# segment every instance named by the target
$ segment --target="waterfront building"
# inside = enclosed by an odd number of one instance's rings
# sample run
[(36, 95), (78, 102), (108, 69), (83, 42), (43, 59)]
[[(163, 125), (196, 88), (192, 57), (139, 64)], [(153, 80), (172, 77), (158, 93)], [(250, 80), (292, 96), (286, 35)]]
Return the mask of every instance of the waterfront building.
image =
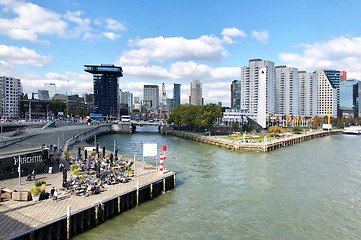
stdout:
[(253, 120), (259, 124), (262, 128), (266, 128), (267, 124), (266, 120), (269, 112), (274, 112), (275, 104), (275, 73), (274, 62), (262, 60), (263, 59), (250, 59), (248, 67), (241, 67), (241, 110), (246, 114)]
[(317, 69), (316, 71), (318, 88), (317, 86), (317, 116), (322, 117), (328, 116), (328, 111), (330, 108), (330, 115), (335, 118), (339, 116), (340, 102), (340, 71), (335, 70), (323, 69)]
[(123, 69), (119, 66), (104, 64), (99, 65), (84, 65), (84, 71), (93, 74), (94, 94), (94, 113), (98, 114), (102, 114), (104, 116), (118, 116), (119, 108), (119, 91), (118, 78), (123, 76), (122, 70)]
[(356, 107), (354, 101), (354, 85), (359, 83), (357, 82), (360, 82), (354, 79), (350, 79), (348, 80), (344, 80), (340, 82), (340, 114), (341, 118), (344, 114), (342, 113), (347, 113), (345, 114), (349, 117), (351, 116), (349, 112), (344, 110), (351, 110), (355, 111), (354, 115), (356, 115)]
[(249, 114), (244, 110), (233, 108), (231, 109), (225, 109), (225, 112), (223, 113), (222, 122), (228, 126), (229, 126), (233, 123), (237, 123), (240, 125), (249, 123), (248, 122), (248, 117), (252, 119), (253, 117), (254, 119), (258, 116), (255, 114)]
[(241, 103), (240, 105), (241, 99), (241, 81), (237, 80), (233, 80), (231, 86), (231, 106), (232, 110), (233, 108), (240, 109), (241, 107)]
[(144, 96), (143, 97), (146, 107), (152, 111), (156, 111), (158, 109), (159, 105), (159, 86), (157, 85), (144, 85), (144, 93), (143, 91)]
[(22, 93), (22, 87), (20, 79), (16, 78), (3, 76), (4, 77), (0, 77), (0, 113), (3, 118), (18, 118), (20, 114), (20, 97)]
[(52, 99), (56, 93), (56, 84), (54, 83), (44, 83), (44, 89), (48, 91), (49, 99), (49, 100), (53, 100)]
[(298, 70), (297, 68), (282, 66), (276, 66), (275, 69), (275, 113), (284, 116), (290, 115), (293, 116), (299, 116), (299, 106), (298, 101), (299, 97), (298, 74)]
[(190, 91), (191, 95), (190, 96), (190, 105), (194, 105), (199, 106), (203, 105), (202, 90), (202, 86), (201, 82), (197, 80), (193, 80), (190, 84)]
[(172, 107), (173, 109), (177, 107), (177, 105), (181, 104), (181, 84), (175, 83), (174, 82), (173, 93), (173, 102)]
[(304, 71), (298, 71), (299, 91), (299, 112), (300, 116), (308, 117), (312, 117), (316, 116), (317, 112), (317, 77), (315, 72), (311, 73), (307, 73)]

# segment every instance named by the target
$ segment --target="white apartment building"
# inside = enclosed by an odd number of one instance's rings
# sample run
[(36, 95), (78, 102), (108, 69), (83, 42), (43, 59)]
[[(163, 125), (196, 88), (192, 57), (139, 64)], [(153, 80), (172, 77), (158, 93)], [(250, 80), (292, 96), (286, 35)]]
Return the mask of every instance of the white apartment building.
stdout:
[(251, 119), (255, 121), (261, 126), (265, 129), (267, 124), (266, 120), (270, 111), (273, 112), (275, 111), (275, 73), (274, 62), (261, 60), (262, 59), (250, 59), (249, 62), (249, 67), (241, 67), (241, 111), (248, 115)]
[(22, 87), (20, 79), (9, 77), (8, 77), (2, 76), (4, 77), (0, 77), (0, 112), (1, 116), (3, 116), (7, 118), (18, 118), (20, 115), (20, 96), (22, 93)]
[(317, 77), (317, 115), (320, 117), (328, 116), (328, 111), (330, 108), (330, 116), (336, 118), (338, 115), (338, 110), (340, 106), (340, 98), (339, 94), (340, 86), (340, 71), (334, 70), (321, 69), (317, 69), (315, 72)]
[(275, 114), (283, 116), (291, 115), (292, 116), (299, 116), (299, 103), (298, 105), (299, 91), (298, 70), (297, 68), (282, 66), (276, 66), (275, 69)]
[(196, 105), (198, 106), (203, 105), (202, 92), (202, 84), (197, 80), (193, 80), (190, 84), (190, 93), (191, 91), (190, 100), (190, 105)]
[(307, 73), (304, 71), (299, 71), (298, 73), (299, 89), (299, 114), (304, 117), (313, 117), (317, 115), (317, 77), (316, 72), (311, 73)]

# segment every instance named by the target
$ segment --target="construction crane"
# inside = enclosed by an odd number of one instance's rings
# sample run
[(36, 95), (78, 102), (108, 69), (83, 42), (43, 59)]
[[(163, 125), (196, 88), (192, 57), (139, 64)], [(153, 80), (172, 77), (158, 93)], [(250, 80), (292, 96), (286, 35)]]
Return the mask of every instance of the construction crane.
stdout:
[(161, 120), (166, 120), (168, 118), (169, 114), (169, 108), (167, 104), (167, 99), (165, 83), (162, 83), (162, 95), (161, 112), (161, 117), (160, 115)]

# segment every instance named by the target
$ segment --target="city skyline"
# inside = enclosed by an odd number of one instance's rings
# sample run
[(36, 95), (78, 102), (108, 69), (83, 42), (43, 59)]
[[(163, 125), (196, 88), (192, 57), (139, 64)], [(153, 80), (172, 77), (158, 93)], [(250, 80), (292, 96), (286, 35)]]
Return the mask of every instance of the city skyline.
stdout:
[[(182, 84), (181, 102), (186, 103), (190, 94), (189, 83), (196, 78), (202, 81), (204, 104), (222, 102), (224, 106), (230, 106), (230, 85), (232, 80), (240, 78), (241, 68), (247, 65), (249, 59), (258, 58), (274, 61), (276, 65), (284, 65), (311, 72), (317, 69), (341, 69), (348, 72), (348, 78), (361, 79), (361, 54), (358, 50), (361, 45), (361, 34), (356, 25), (360, 17), (358, 13), (361, 3), (354, 1), (329, 3), (325, 1), (312, 2), (306, 1), (296, 5), (285, 1), (271, 2), (267, 1), (249, 2), (230, 1), (221, 4), (217, 1), (198, 2), (182, 1), (174, 1), (168, 4), (160, 1), (144, 2), (125, 1), (108, 4), (98, 4), (94, 1), (84, 3), (64, 0), (55, 2), (0, 0), (1, 14), (0, 75), (21, 79), (25, 93), (37, 92), (46, 83), (56, 83), (58, 93), (81, 94), (92, 91), (92, 79), (90, 75), (83, 72), (83, 64), (115, 63), (123, 68), (124, 76), (119, 82), (119, 88), (132, 92), (136, 96), (142, 96), (143, 86), (165, 82), (167, 89), (172, 89), (174, 82)], [(337, 12), (339, 17), (332, 17), (331, 12)], [(167, 96), (172, 98), (172, 91), (167, 91)]]

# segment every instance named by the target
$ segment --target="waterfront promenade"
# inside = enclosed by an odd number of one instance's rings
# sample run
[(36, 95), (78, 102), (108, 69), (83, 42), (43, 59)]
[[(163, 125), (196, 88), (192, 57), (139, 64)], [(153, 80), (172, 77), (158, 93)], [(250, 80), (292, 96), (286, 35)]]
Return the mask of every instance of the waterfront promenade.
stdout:
[[(114, 185), (106, 185), (99, 195), (91, 195), (87, 197), (83, 196), (70, 195), (66, 190), (59, 190), (58, 201), (54, 201), (50, 199), (42, 200), (38, 202), (28, 201), (20, 201), (8, 200), (0, 203), (0, 220), (1, 224), (0, 233), (0, 239), (11, 239), (27, 231), (34, 231), (35, 229), (43, 227), (50, 223), (66, 216), (67, 206), (71, 206), (72, 212), (78, 212), (106, 201), (134, 190), (137, 188), (137, 180), (141, 187), (174, 175), (171, 171), (165, 170), (164, 174), (160, 175), (159, 170), (154, 166), (146, 163), (143, 170), (141, 162), (136, 161), (137, 166), (135, 171), (136, 177), (132, 177), (128, 183), (121, 183)], [(21, 186), (19, 186), (19, 180), (15, 178), (7, 180), (0, 181), (0, 188), (6, 188), (14, 190), (28, 190), (34, 185), (34, 181), (28, 181), (23, 177)], [(47, 187), (46, 191), (49, 192), (52, 187), (61, 188), (62, 180), (62, 174), (59, 172), (52, 174), (37, 174), (37, 180), (44, 179), (47, 183)]]
[(279, 148), (288, 146), (296, 144), (304, 141), (326, 136), (333, 135), (339, 135), (343, 133), (343, 130), (321, 131), (323, 130), (300, 134), (291, 134), (287, 136), (280, 137), (276, 139), (269, 139), (265, 142), (261, 138), (262, 142), (249, 142), (245, 143), (236, 140), (226, 139), (227, 135), (209, 136), (205, 136), (199, 133), (188, 132), (173, 130), (165, 133), (172, 135), (196, 141), (205, 143), (216, 146), (238, 151), (245, 151), (266, 152), (278, 149)]
[[(163, 174), (161, 175), (158, 168), (152, 165), (137, 161), (131, 166), (135, 171), (135, 177), (131, 177), (129, 182), (112, 185), (105, 185), (101, 189), (101, 193), (88, 196), (80, 196), (72, 195), (67, 190), (62, 188), (62, 181), (63, 175), (60, 173), (56, 164), (52, 164), (55, 173), (42, 173), (36, 175), (37, 180), (43, 179), (47, 182), (46, 193), (53, 187), (60, 189), (57, 202), (50, 199), (45, 199), (38, 202), (28, 201), (16, 201), (5, 198), (5, 202), (0, 202), (0, 239), (44, 239), (64, 239), (64, 218), (66, 221), (67, 207), (71, 205), (72, 219), (72, 236), (110, 218), (103, 215), (102, 219), (95, 222), (94, 217), (98, 220), (99, 206), (109, 215), (114, 216), (134, 206), (138, 205), (138, 201), (142, 202), (155, 196), (161, 192), (171, 189), (175, 186), (175, 173), (165, 169)], [(55, 128), (43, 129), (39, 128), (35, 129), (30, 129), (29, 137), (22, 141), (0, 149), (1, 155), (32, 149), (40, 148), (42, 144), (57, 144), (60, 140), (60, 147), (63, 147), (64, 143), (76, 136), (99, 126), (93, 125), (89, 126), (85, 125), (78, 124), (74, 125), (62, 126)], [(34, 185), (35, 181), (27, 181), (25, 176), (21, 178), (21, 186), (18, 178), (14, 178), (0, 181), (0, 189), (6, 188), (12, 190), (29, 190)], [(71, 154), (76, 154), (78, 147), (90, 146), (84, 142), (78, 142), (69, 147)], [(117, 200), (119, 204), (117, 211), (114, 208), (114, 201)], [(89, 221), (89, 224), (83, 230), (83, 223)], [(71, 179), (70, 171), (68, 171), (68, 180)], [(128, 162), (133, 160), (128, 158)], [(81, 217), (83, 221), (79, 220)]]

